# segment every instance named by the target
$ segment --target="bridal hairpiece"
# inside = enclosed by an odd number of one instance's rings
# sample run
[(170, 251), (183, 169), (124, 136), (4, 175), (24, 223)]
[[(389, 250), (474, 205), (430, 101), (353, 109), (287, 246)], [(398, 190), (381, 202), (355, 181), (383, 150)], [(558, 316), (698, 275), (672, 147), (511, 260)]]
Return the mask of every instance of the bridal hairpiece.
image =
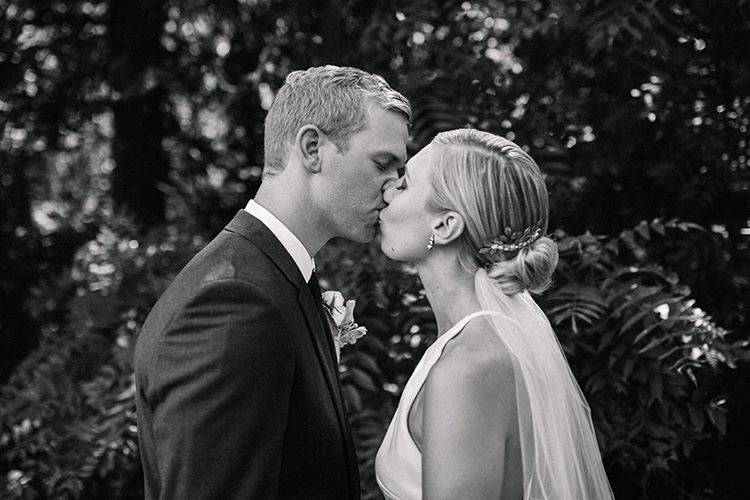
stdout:
[(487, 254), (492, 257), (501, 252), (507, 252), (516, 251), (531, 245), (542, 235), (542, 219), (535, 224), (526, 228), (522, 231), (513, 232), (510, 227), (506, 227), (504, 233), (498, 237), (487, 243), (479, 249), (479, 254)]

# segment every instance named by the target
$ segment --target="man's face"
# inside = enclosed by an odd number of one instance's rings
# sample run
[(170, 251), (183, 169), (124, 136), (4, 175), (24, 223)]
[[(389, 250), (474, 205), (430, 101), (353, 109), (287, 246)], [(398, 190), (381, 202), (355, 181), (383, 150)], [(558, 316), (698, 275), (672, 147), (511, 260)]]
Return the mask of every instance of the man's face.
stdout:
[(378, 108), (372, 108), (366, 128), (350, 137), (348, 150), (342, 154), (338, 153), (334, 145), (329, 144), (327, 158), (322, 168), (317, 200), (329, 226), (329, 231), (337, 237), (343, 237), (354, 241), (367, 242), (373, 239), (377, 231), (379, 213), (386, 205), (383, 200), (384, 186), (398, 177), (397, 170), (404, 165), (406, 158), (406, 145), (408, 134), (406, 119), (399, 113)]

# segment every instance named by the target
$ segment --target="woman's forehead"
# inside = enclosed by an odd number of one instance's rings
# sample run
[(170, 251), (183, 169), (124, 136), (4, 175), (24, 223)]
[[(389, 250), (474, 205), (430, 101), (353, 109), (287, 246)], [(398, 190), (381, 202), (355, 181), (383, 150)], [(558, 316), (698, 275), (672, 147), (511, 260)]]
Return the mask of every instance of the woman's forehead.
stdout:
[(429, 168), (432, 162), (434, 146), (428, 145), (423, 148), (406, 163), (406, 172), (408, 172), (410, 177), (424, 175)]

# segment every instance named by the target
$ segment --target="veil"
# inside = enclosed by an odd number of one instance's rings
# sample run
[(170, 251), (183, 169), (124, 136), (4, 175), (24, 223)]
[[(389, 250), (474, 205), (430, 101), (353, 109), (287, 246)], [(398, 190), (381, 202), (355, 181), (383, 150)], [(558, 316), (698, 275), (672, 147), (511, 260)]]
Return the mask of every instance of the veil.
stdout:
[(483, 310), (494, 312), (487, 316), (498, 336), (512, 355), (515, 379), (523, 468), (524, 500), (598, 500), (614, 498), (601, 460), (588, 405), (571, 371), (558, 341), (546, 316), (526, 291), (507, 296), (498, 283), (481, 267), (475, 274), (476, 293)]

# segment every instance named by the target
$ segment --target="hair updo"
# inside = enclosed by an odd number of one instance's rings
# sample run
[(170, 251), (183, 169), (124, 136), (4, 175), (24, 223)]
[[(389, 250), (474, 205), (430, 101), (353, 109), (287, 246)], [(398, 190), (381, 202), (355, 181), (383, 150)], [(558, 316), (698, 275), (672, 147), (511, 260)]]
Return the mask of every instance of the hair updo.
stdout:
[[(549, 199), (543, 176), (535, 161), (515, 143), (493, 134), (472, 129), (459, 129), (438, 134), (431, 143), (436, 150), (432, 182), (434, 195), (428, 208), (435, 211), (453, 210), (464, 218), (465, 230), (458, 241), (460, 262), (471, 273), (484, 266), (489, 275), (497, 280), (508, 295), (524, 290), (539, 294), (548, 288), (558, 261), (557, 244), (546, 236), (549, 217)], [(520, 234), (540, 223), (541, 235), (522, 248), (481, 254), (479, 250), (503, 234), (509, 227), (511, 232)]]

